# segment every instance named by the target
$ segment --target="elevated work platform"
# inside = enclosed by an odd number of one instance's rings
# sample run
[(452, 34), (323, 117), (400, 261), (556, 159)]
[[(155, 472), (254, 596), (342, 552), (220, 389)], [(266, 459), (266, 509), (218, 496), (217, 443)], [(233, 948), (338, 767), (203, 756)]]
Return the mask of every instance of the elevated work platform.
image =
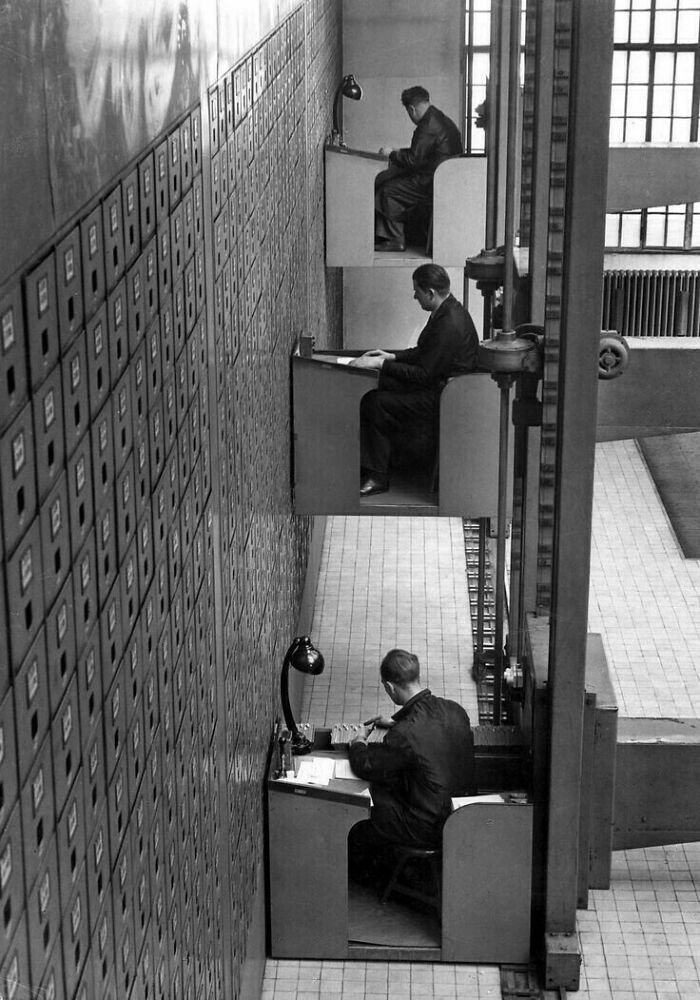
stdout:
[(401, 514), (434, 516), (495, 517), (498, 509), (498, 438), (500, 393), (489, 373), (478, 372), (452, 378), (441, 394), (438, 469), (421, 469), (403, 478), (393, 478), (391, 491), (360, 499), (360, 398), (377, 385), (377, 371), (348, 366), (347, 361), (362, 351), (337, 354), (318, 352), (308, 359), (295, 354), (292, 361), (294, 450), (294, 509), (299, 514)]
[(435, 172), (432, 231), (432, 255), (428, 255), (424, 248), (409, 248), (405, 254), (374, 253), (374, 178), (389, 165), (387, 158), (373, 153), (328, 146), (325, 151), (326, 190), (326, 265), (341, 267), (380, 267), (402, 265), (416, 266), (422, 261), (433, 260), (445, 267), (463, 267), (467, 257), (477, 254), (484, 246), (486, 196), (486, 159), (482, 157), (455, 157), (442, 163)]

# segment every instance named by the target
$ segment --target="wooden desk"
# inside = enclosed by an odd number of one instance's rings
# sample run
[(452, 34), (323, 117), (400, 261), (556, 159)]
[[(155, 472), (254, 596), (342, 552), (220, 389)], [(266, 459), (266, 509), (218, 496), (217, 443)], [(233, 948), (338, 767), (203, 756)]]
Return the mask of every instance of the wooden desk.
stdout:
[[(356, 783), (333, 779), (328, 787), (300, 785), (268, 777), (270, 948), (272, 957), (311, 958), (342, 958), (348, 955), (348, 902), (347, 841), (350, 830), (357, 822), (369, 818), (370, 804), (368, 797), (346, 789)], [(339, 760), (343, 754), (332, 754)]]
[[(349, 942), (348, 916), (347, 837), (353, 825), (369, 817), (369, 798), (356, 792), (353, 782), (334, 781), (327, 787), (303, 786), (267, 777), (268, 814), (270, 931), (271, 957), (330, 959), (427, 959), (426, 949)], [(442, 947), (430, 949), (430, 960), (456, 962), (527, 963), (530, 951), (530, 905), (532, 850), (532, 805), (527, 803), (483, 801), (457, 808), (446, 821), (443, 839)], [(328, 730), (317, 730), (318, 745), (327, 744)]]
[(439, 490), (437, 494), (415, 483), (392, 484), (391, 491), (361, 499), (359, 495), (360, 467), (360, 398), (377, 385), (378, 372), (337, 363), (339, 357), (358, 356), (362, 351), (346, 352), (318, 352), (308, 358), (295, 354), (292, 359), (294, 458), (294, 510), (300, 514), (347, 514), (433, 516), (495, 517), (498, 509), (499, 391), (490, 374), (480, 371), (451, 378), (440, 397), (439, 467)]

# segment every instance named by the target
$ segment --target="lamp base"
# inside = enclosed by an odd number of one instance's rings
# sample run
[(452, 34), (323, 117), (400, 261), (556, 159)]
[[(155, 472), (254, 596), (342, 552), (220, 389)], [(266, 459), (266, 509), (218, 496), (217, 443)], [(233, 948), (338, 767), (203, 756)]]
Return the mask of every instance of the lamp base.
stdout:
[(299, 733), (295, 733), (292, 737), (291, 744), (292, 753), (296, 755), (301, 755), (308, 754), (314, 746), (313, 740), (311, 740)]

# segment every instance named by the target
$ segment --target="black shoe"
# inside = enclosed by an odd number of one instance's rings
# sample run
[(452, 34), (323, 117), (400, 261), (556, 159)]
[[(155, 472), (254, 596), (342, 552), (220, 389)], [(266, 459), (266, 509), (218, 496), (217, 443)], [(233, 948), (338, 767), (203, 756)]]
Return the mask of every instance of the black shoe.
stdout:
[(404, 243), (396, 240), (386, 240), (382, 241), (375, 241), (374, 248), (375, 252), (404, 252), (406, 248)]
[(385, 478), (369, 476), (362, 481), (360, 488), (360, 496), (363, 497), (385, 492), (389, 489), (389, 481)]

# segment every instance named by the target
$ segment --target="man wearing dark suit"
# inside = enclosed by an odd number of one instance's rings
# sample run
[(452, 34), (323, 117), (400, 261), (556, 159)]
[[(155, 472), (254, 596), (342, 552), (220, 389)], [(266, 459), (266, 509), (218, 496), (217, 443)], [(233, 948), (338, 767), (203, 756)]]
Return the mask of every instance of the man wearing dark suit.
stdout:
[(351, 768), (357, 776), (369, 782), (373, 805), (369, 820), (357, 824), (351, 831), (349, 845), (350, 870), (363, 881), (374, 872), (378, 874), (390, 859), (393, 844), (432, 848), (440, 846), (443, 825), (450, 813), (452, 797), (475, 792), (473, 740), (469, 717), (462, 706), (453, 701), (434, 696), (420, 681), (420, 664), (415, 654), (395, 648), (386, 654), (380, 666), (380, 676), (385, 691), (399, 709), (391, 718), (377, 717), (366, 722), (388, 730), (382, 743), (368, 743), (365, 737), (359, 736), (351, 742), (348, 751)]
[(378, 175), (375, 182), (375, 251), (404, 251), (406, 242), (404, 225), (421, 206), (432, 207), (434, 171), (442, 161), (463, 152), (462, 138), (455, 123), (430, 103), (429, 93), (423, 87), (415, 86), (402, 91), (401, 100), (411, 120), (416, 126), (410, 148), (394, 149), (384, 147), (379, 151), (389, 156), (389, 168)]
[(451, 293), (449, 275), (440, 265), (424, 264), (413, 272), (414, 297), (430, 317), (413, 348), (392, 352), (374, 349), (351, 361), (354, 366), (380, 370), (378, 388), (365, 394), (361, 401), (360, 411), (361, 497), (383, 492), (389, 488), (389, 469), (393, 448), (418, 436), (428, 436), (434, 448), (437, 436), (440, 393), (449, 377), (475, 370), (478, 357), (478, 337), (471, 317)]

